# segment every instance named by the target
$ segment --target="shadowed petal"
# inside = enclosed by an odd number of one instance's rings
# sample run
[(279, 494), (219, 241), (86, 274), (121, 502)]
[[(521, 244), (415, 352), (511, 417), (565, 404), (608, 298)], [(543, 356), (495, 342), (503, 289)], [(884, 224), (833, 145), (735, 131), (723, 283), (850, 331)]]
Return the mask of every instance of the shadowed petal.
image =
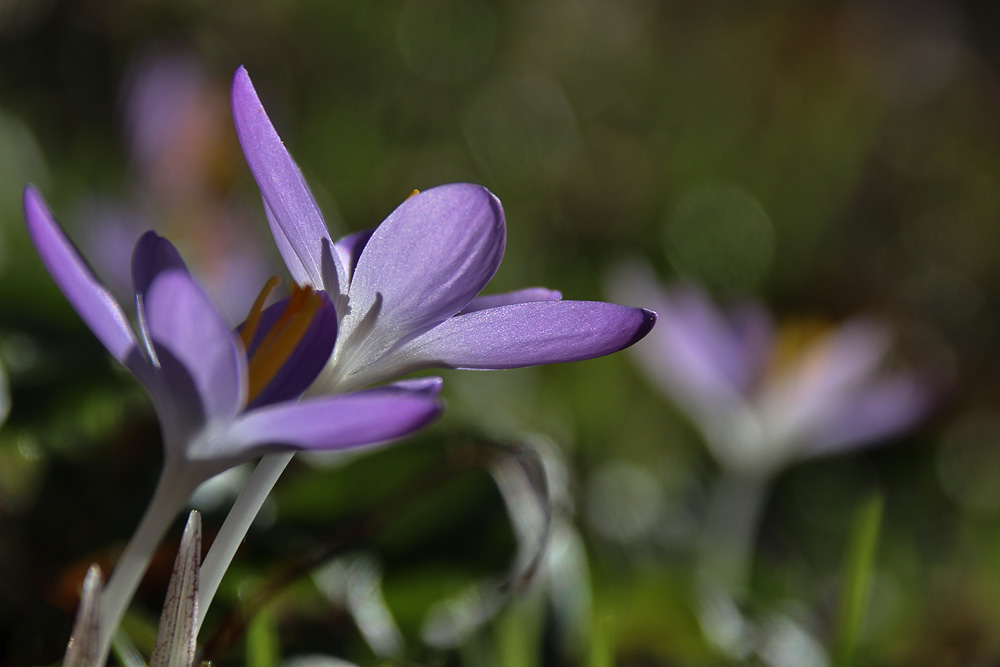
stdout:
[(161, 273), (168, 270), (178, 270), (188, 273), (188, 269), (174, 246), (166, 239), (160, 236), (153, 231), (147, 231), (137, 241), (133, 252), (131, 265), (134, 292), (138, 295), (143, 294), (148, 290), (153, 279)]
[(198, 511), (192, 511), (186, 525), (175, 562), (160, 620), (153, 652), (150, 659), (149, 667), (189, 667), (194, 663), (196, 652), (196, 639), (195, 620), (198, 614), (198, 600), (199, 570), (201, 558), (201, 520)]
[(462, 309), (461, 313), (466, 314), (474, 311), (521, 303), (543, 301), (562, 300), (562, 292), (539, 287), (528, 288), (501, 294), (483, 295), (475, 297), (469, 304)]
[[(310, 284), (317, 289), (324, 289), (336, 295), (346, 291), (346, 273), (337, 256), (332, 257), (337, 270), (326, 276), (328, 280), (336, 278), (338, 284), (324, 284), (323, 259), (323, 242), (332, 243), (321, 213), (299, 169), (284, 146), (263, 108), (245, 68), (240, 67), (235, 74), (232, 87), (232, 111), (238, 137), (250, 169), (260, 189), (267, 207), (277, 225), (272, 225), (277, 244), (291, 271), (297, 271), (300, 265), (310, 279), (306, 282), (295, 276), (297, 282)], [(287, 256), (288, 250), (292, 251), (297, 261)]]
[[(323, 303), (311, 322), (307, 331), (276, 375), (268, 384), (247, 406), (247, 410), (299, 397), (313, 381), (325, 365), (333, 349), (337, 333), (337, 316), (333, 305), (323, 292)], [(252, 354), (283, 313), (288, 303), (287, 297), (269, 307), (262, 312), (255, 337), (247, 353)]]
[(129, 356), (137, 344), (135, 335), (119, 305), (105, 288), (98, 282), (55, 221), (40, 195), (33, 187), (29, 186), (24, 191), (24, 207), (28, 232), (46, 268), (59, 288), (82, 319), (111, 354), (119, 361), (131, 369), (141, 362), (141, 357)]
[(502, 257), (505, 241), (504, 216), (498, 200), (485, 188), (468, 184), (452, 184), (429, 189), (407, 199), (377, 228), (364, 249), (351, 283), (350, 310), (343, 320), (338, 349), (351, 350), (351, 356), (338, 358), (338, 364), (346, 366), (346, 371), (369, 365), (397, 341), (445, 320), (470, 303), (495, 273)]
[(179, 271), (168, 271), (155, 278), (146, 295), (146, 309), (150, 334), (159, 354), (161, 349), (174, 358), (178, 365), (161, 366), (170, 395), (178, 400), (184, 400), (184, 393), (192, 382), (196, 395), (188, 399), (199, 403), (206, 421), (218, 420), (228, 422), (239, 412), (245, 400), (246, 382), (246, 361), (242, 347), (202, 290), (189, 274)]
[[(601, 356), (623, 349), (637, 342), (649, 332), (656, 320), (656, 314), (647, 310), (600, 302), (566, 301), (542, 301), (518, 304), (464, 314), (452, 318), (387, 355), (393, 374), (423, 367), (440, 366), (467, 369), (500, 369), (583, 360)], [(374, 373), (390, 372), (380, 366)]]
[(350, 234), (339, 239), (334, 245), (342, 263), (347, 269), (348, 275), (352, 275), (356, 267), (361, 254), (371, 237), (374, 233), (376, 228), (373, 228)]
[(317, 450), (338, 450), (380, 443), (402, 437), (426, 425), (437, 416), (442, 408), (439, 402), (424, 393), (408, 391), (390, 386), (352, 394), (309, 399), (293, 404), (288, 403), (265, 407), (245, 414), (236, 421), (223, 439), (212, 445), (212, 451), (203, 453), (206, 458), (232, 457), (246, 459), (260, 453), (290, 448)]
[(99, 633), (100, 597), (102, 588), (101, 573), (97, 565), (92, 565), (88, 570), (83, 583), (81, 598), (69, 643), (63, 663), (63, 667), (92, 667), (97, 664), (99, 648)]

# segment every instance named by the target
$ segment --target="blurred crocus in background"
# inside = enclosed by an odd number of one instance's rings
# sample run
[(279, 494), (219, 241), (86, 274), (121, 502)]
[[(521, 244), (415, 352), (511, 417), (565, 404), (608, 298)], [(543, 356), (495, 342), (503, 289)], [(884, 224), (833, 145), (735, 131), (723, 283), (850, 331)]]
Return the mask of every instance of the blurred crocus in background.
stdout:
[(721, 309), (701, 289), (691, 283), (662, 287), (649, 267), (638, 262), (621, 266), (610, 276), (608, 288), (616, 299), (646, 303), (657, 310), (661, 318), (647, 345), (634, 349), (640, 368), (694, 423), (721, 469), (709, 499), (701, 547), (704, 572), (729, 593), (746, 586), (750, 559), (769, 484), (782, 469), (794, 461), (873, 444), (906, 430), (928, 412), (933, 389), (913, 372), (887, 369), (886, 364), (890, 349), (890, 331), (871, 319), (857, 318), (828, 328), (814, 322), (792, 322), (779, 326), (761, 304), (748, 301)]
[(131, 286), (127, 260), (137, 239), (148, 228), (170, 237), (187, 259), (193, 273), (230, 323), (239, 322), (263, 281), (274, 272), (271, 257), (252, 230), (251, 217), (232, 193), (242, 158), (229, 119), (225, 79), (214, 78), (197, 56), (180, 51), (142, 50), (135, 56), (121, 93), (122, 128), (132, 167), (124, 194), (95, 197), (79, 204), (80, 240), (87, 255), (94, 258), (98, 274), (117, 297), (129, 294)]

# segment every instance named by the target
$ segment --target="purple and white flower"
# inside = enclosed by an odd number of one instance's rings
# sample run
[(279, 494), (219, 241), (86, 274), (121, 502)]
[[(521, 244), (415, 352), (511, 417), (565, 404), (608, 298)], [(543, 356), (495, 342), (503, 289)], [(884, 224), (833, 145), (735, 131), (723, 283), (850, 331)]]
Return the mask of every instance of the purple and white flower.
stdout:
[(244, 68), (238, 69), (233, 83), (232, 108), (238, 136), (251, 171), (263, 195), (265, 210), (280, 252), (295, 282), (326, 291), (331, 296), (340, 326), (337, 342), (311, 393), (351, 390), (425, 368), (504, 369), (588, 359), (618, 351), (640, 340), (653, 326), (657, 315), (649, 310), (599, 302), (563, 301), (558, 291), (536, 288), (496, 295), (478, 296), (499, 267), (506, 240), (505, 218), (499, 199), (482, 186), (461, 183), (439, 186), (410, 196), (376, 228), (333, 241), (308, 185), (271, 124)]
[(148, 392), (160, 422), (165, 455), (164, 468), (155, 496), (102, 595), (101, 656), (105, 655), (112, 635), (157, 543), (196, 486), (224, 469), (267, 453), (305, 449), (320, 450), (343, 449), (398, 438), (426, 425), (442, 408), (433, 397), (434, 383), (424, 392), (395, 386), (347, 395), (297, 400), (323, 367), (336, 338), (336, 316), (331, 302), (323, 293), (295, 286), (292, 296), (264, 310), (265, 289), (240, 331), (233, 332), (186, 268), (172, 244), (150, 231), (137, 241), (132, 266), (138, 336), (112, 295), (97, 281), (55, 221), (38, 192), (29, 185), (23, 197), (28, 232), (46, 268), (75, 310), (115, 359), (131, 371)]
[(202, 479), (264, 453), (292, 449), (341, 449), (394, 438), (423, 426), (439, 412), (439, 403), (422, 393), (393, 388), (344, 396), (296, 400), (320, 371), (336, 339), (337, 322), (332, 303), (322, 292), (296, 288), (292, 296), (260, 311), (260, 304), (239, 332), (232, 331), (187, 270), (172, 244), (150, 231), (137, 242), (132, 262), (138, 336), (119, 305), (98, 283), (59, 228), (39, 194), (29, 186), (24, 201), (29, 233), (46, 267), (71, 304), (112, 355), (134, 374), (149, 394), (163, 429), (166, 466), (197, 468)]

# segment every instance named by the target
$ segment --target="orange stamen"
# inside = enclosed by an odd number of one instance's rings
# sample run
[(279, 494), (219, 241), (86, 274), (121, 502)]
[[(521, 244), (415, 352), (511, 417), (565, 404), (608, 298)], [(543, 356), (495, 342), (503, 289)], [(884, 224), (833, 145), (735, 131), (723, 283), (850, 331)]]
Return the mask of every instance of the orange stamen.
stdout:
[(248, 350), (258, 327), (264, 304), (271, 291), (280, 283), (280, 279), (276, 276), (272, 276), (265, 284), (255, 300), (244, 324), (240, 332), (240, 336), (246, 349)]
[(308, 286), (304, 287), (293, 285), (292, 292), (284, 311), (278, 320), (270, 329), (249, 360), (249, 379), (248, 400), (252, 400), (271, 382), (287, 361), (305, 335), (322, 303), (321, 297)]
[(408, 196), (407, 198), (410, 198), (420, 193), (419, 189), (414, 189)]

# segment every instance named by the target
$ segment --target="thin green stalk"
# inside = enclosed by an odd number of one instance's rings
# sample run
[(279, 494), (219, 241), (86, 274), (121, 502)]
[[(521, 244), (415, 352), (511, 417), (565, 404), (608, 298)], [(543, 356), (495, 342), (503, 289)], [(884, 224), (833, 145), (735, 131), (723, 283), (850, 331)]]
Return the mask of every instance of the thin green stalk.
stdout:
[(258, 611), (250, 625), (247, 636), (246, 661), (248, 667), (269, 667), (278, 664), (280, 653), (279, 642), (272, 612), (267, 607)]
[(855, 662), (858, 641), (868, 602), (870, 582), (874, 564), (884, 505), (884, 499), (880, 493), (876, 493), (861, 505), (855, 518), (849, 547), (845, 561), (844, 574), (833, 654), (835, 667), (851, 667)]
[(700, 565), (702, 573), (721, 586), (729, 594), (746, 588), (749, 579), (753, 553), (769, 489), (770, 476), (762, 474), (747, 473), (739, 470), (723, 468), (711, 489), (701, 544)]
[(613, 618), (609, 615), (604, 615), (599, 618), (595, 618), (592, 622), (593, 629), (589, 649), (587, 667), (613, 667), (614, 659)]

